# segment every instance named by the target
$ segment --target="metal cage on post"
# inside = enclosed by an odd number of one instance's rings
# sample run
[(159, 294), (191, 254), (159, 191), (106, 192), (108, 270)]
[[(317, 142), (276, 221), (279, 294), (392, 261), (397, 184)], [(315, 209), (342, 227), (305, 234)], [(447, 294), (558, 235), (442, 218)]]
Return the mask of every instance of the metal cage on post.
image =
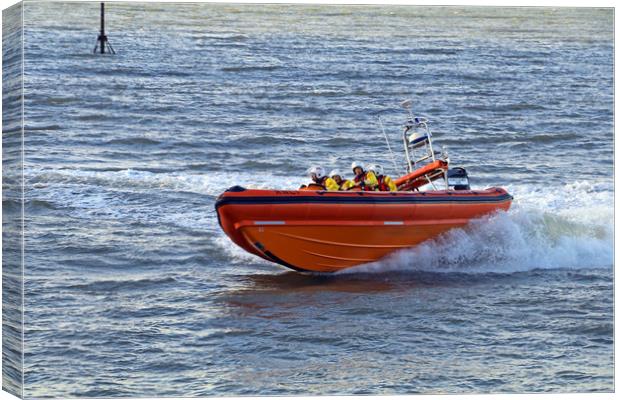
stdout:
[[(403, 142), (407, 164), (407, 172), (410, 173), (436, 161), (440, 159), (447, 164), (449, 161), (446, 151), (437, 151), (433, 146), (432, 134), (429, 128), (429, 120), (424, 117), (415, 117), (412, 112), (412, 100), (405, 100), (400, 105), (408, 111), (409, 117), (405, 124), (403, 132)], [(447, 184), (447, 167), (432, 171), (424, 176), (429, 183), (434, 186), (433, 181), (439, 178), (443, 177)]]

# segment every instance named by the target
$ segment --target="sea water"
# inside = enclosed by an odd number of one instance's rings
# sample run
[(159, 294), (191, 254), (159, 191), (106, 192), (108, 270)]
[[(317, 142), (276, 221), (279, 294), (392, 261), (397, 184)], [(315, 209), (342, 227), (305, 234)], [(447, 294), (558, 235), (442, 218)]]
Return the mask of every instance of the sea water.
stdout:
[[(613, 391), (613, 11), (609, 9), (107, 3), (107, 35), (117, 55), (92, 55), (98, 31), (99, 3), (28, 2), (24, 5), (26, 230), (25, 235), (25, 396), (175, 396)], [(381, 163), (392, 177), (402, 173), (401, 128), (406, 116), (397, 103), (411, 97), (415, 113), (430, 118), (436, 144), (446, 146), (453, 165), (467, 167), (473, 188), (503, 186), (515, 197), (511, 210), (486, 217), (387, 259), (330, 276), (304, 276), (253, 256), (235, 246), (219, 228), (213, 206), (217, 196), (230, 186), (294, 189), (308, 181), (303, 172), (313, 163), (346, 171), (353, 160)], [(396, 158), (395, 168), (377, 119), (381, 117)]]

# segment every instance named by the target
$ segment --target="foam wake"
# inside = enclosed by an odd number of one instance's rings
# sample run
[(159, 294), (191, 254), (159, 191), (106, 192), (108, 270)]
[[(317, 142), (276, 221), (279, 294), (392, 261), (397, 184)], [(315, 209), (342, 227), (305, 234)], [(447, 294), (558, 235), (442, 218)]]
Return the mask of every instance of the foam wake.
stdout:
[(73, 169), (58, 170), (29, 168), (26, 177), (29, 184), (36, 188), (40, 188), (56, 184), (78, 184), (106, 188), (129, 188), (135, 190), (162, 190), (183, 191), (216, 196), (220, 194), (233, 185), (240, 185), (247, 188), (266, 189), (297, 189), (301, 183), (307, 183), (308, 179), (302, 174), (298, 177), (291, 177), (266, 174), (261, 174), (259, 178), (256, 173), (224, 172), (217, 171), (206, 174), (194, 174), (183, 171), (175, 172), (154, 172), (130, 169), (102, 171), (96, 171)]
[(382, 260), (346, 270), (340, 273), (373, 273), (389, 271), (415, 271), (477, 273), (510, 273), (538, 269), (553, 269), (610, 268), (613, 264), (613, 189), (608, 185), (578, 182), (559, 188), (535, 188), (514, 186), (509, 188), (516, 198), (509, 212), (501, 212), (475, 220), (462, 229), (455, 229), (415, 247), (395, 253)]

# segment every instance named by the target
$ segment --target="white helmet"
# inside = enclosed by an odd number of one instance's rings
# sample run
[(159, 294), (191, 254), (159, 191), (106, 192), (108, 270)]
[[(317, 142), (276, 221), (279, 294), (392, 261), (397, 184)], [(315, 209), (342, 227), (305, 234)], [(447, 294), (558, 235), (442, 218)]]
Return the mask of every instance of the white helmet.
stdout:
[(335, 176), (339, 176), (342, 177), (342, 173), (338, 169), (334, 169), (329, 173), (329, 177), (332, 178)]
[(323, 167), (319, 166), (312, 166), (307, 170), (307, 174), (311, 176), (314, 173), (319, 180), (325, 176), (325, 170)]
[(364, 169), (364, 167), (362, 163), (358, 161), (353, 161), (351, 165), (351, 169), (354, 170), (359, 167), (360, 168)]
[(371, 171), (377, 175), (383, 175), (383, 168), (381, 165), (377, 164), (372, 164), (367, 166), (367, 170), (370, 171)]

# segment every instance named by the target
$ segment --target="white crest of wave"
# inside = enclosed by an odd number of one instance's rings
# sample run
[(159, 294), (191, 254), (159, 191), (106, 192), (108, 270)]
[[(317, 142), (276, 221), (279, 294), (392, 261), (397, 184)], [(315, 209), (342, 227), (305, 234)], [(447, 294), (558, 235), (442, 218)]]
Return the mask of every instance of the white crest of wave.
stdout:
[(131, 169), (127, 169), (111, 171), (94, 171), (74, 169), (53, 170), (47, 169), (37, 169), (30, 167), (27, 173), (27, 182), (36, 188), (43, 187), (56, 183), (73, 183), (117, 188), (152, 189), (177, 190), (217, 196), (230, 187), (236, 185), (257, 189), (297, 189), (301, 183), (307, 183), (308, 179), (301, 174), (297, 177), (280, 176), (272, 174), (244, 172), (218, 172), (195, 174), (184, 172), (154, 172)]
[(248, 252), (238, 246), (222, 233), (222, 234), (218, 236), (213, 239), (213, 243), (217, 245), (230, 259), (236, 262), (243, 263), (247, 263), (269, 265), (271, 263), (258, 256)]

